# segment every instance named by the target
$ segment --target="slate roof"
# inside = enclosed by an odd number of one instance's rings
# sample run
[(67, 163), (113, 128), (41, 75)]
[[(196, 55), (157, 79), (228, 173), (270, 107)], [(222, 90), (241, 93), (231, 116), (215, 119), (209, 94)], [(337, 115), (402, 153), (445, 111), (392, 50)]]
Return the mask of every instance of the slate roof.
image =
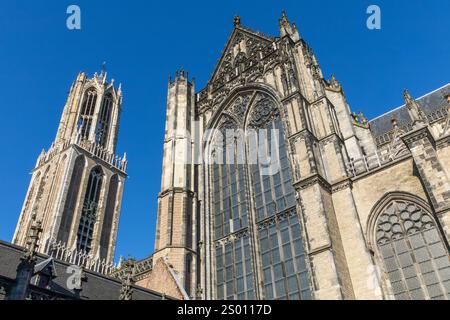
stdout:
[[(411, 122), (411, 119), (408, 113), (406, 106), (403, 105), (382, 115), (370, 121), (370, 128), (372, 133), (375, 138), (379, 136), (392, 130), (392, 125), (391, 121), (394, 116), (397, 120), (400, 127), (401, 127)], [(433, 112), (443, 107), (448, 104), (445, 98), (444, 99), (445, 94), (450, 94), (450, 82), (442, 87), (423, 96), (417, 99), (416, 100), (424, 112), (428, 115)]]
[[(81, 298), (88, 300), (118, 300), (121, 288), (121, 281), (86, 269), (84, 271), (88, 279), (82, 284)], [(40, 289), (34, 286), (29, 287), (35, 290), (44, 290), (47, 294), (67, 299), (76, 299), (76, 292), (67, 288), (68, 279), (72, 274), (67, 272), (68, 268), (70, 264), (62, 261), (50, 259), (46, 256), (38, 253), (36, 267), (38, 269), (52, 263), (55, 269), (57, 276), (52, 282), (52, 289), (48, 290)], [(2, 283), (10, 285), (14, 282), (17, 274), (17, 268), (21, 261), (20, 259), (23, 255), (23, 248), (0, 240), (0, 300), (2, 300)], [(174, 300), (174, 298), (166, 296), (154, 291), (133, 285), (133, 300), (162, 300), (160, 299)]]

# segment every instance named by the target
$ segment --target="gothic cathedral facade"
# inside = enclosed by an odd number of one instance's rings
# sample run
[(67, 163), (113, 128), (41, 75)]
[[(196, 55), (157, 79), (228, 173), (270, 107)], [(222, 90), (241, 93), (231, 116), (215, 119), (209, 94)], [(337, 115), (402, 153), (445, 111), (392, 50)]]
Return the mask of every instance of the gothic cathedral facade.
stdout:
[(28, 233), (33, 221), (40, 221), (42, 225), (42, 233), (39, 251), (48, 255), (55, 246), (63, 247), (68, 252), (82, 253), (109, 263), (113, 262), (123, 188), (126, 177), (126, 160), (115, 155), (122, 101), (122, 89), (114, 87), (114, 82), (108, 83), (106, 79), (107, 73), (103, 71), (90, 79), (84, 73), (80, 73), (71, 88), (61, 119), (55, 140), (48, 151), (42, 151), (33, 170), (30, 184), (13, 239), (14, 244), (26, 247)]
[[(233, 31), (206, 87), (198, 92), (183, 69), (169, 82), (161, 193), (159, 197), (154, 262), (163, 259), (173, 268), (188, 297), (199, 299), (450, 299), (450, 263), (449, 259), (450, 221), (450, 124), (449, 104), (450, 84), (416, 100), (404, 91), (405, 105), (371, 121), (351, 111), (342, 88), (336, 78), (325, 80), (315, 54), (283, 13), (279, 23), (279, 37), (269, 37), (242, 26), (239, 17), (235, 18)], [(227, 130), (244, 131), (268, 129), (279, 133), (276, 152), (280, 167), (271, 174), (264, 173), (266, 164), (249, 162), (258, 151), (254, 144), (234, 138), (222, 143)], [(163, 286), (146, 282), (151, 287), (164, 291)], [(277, 137), (267, 137), (270, 146)]]
[[(138, 285), (184, 299), (450, 299), (450, 83), (416, 100), (405, 90), (405, 105), (370, 121), (361, 114), (352, 113), (340, 84), (334, 76), (325, 80), (314, 53), (284, 13), (279, 21), (279, 36), (271, 37), (244, 27), (237, 16), (234, 20), (234, 28), (206, 87), (199, 91), (183, 69), (169, 81), (161, 189), (158, 198), (157, 226), (154, 255), (135, 263), (134, 277)], [(57, 245), (109, 262), (113, 260), (127, 161), (115, 155), (123, 91), (107, 81), (104, 71), (91, 78), (80, 72), (70, 91), (55, 140), (48, 152), (43, 151), (37, 160), (13, 240), (15, 244), (26, 246), (28, 230), (35, 219), (42, 222), (41, 252), (48, 254)]]

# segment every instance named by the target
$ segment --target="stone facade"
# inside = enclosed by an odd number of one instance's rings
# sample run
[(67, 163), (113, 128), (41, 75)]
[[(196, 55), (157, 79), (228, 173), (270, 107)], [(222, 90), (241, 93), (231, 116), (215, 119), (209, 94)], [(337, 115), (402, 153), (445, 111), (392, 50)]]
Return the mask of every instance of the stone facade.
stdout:
[[(30, 247), (30, 234), (38, 227), (42, 232), (40, 245), (32, 250), (58, 258), (63, 262), (77, 260), (89, 272), (98, 272), (109, 279), (121, 279), (120, 300), (132, 299), (136, 285), (181, 299), (372, 299), (450, 299), (450, 83), (416, 100), (404, 91), (404, 105), (370, 121), (361, 114), (352, 113), (341, 85), (334, 76), (325, 80), (313, 51), (284, 13), (279, 21), (279, 36), (271, 37), (242, 26), (239, 16), (234, 18), (234, 28), (206, 87), (199, 91), (183, 69), (169, 82), (161, 189), (158, 199), (158, 213), (154, 255), (140, 261), (129, 260), (119, 268), (112, 267), (123, 186), (126, 175), (126, 159), (115, 156), (122, 98), (121, 88), (107, 82), (104, 72), (89, 79), (82, 72), (71, 88), (55, 141), (48, 152), (43, 151), (36, 164), (13, 241), (22, 247)], [(11, 297), (23, 298), (37, 262), (24, 256), (17, 270), (15, 284), (0, 277), (0, 295), (8, 290)], [(51, 259), (39, 266), (39, 272), (52, 272)], [(93, 299), (106, 297), (93, 292), (88, 295)], [(60, 296), (74, 297), (66, 292)]]
[[(450, 211), (450, 192), (449, 167), (450, 139), (449, 84), (416, 100), (405, 91), (405, 105), (371, 121), (362, 114), (352, 113), (341, 86), (334, 76), (329, 80), (324, 79), (315, 54), (283, 12), (280, 22), (280, 36), (270, 37), (253, 31), (241, 25), (239, 16), (235, 18), (234, 28), (211, 78), (206, 87), (199, 92), (182, 69), (169, 84), (161, 195), (159, 201), (155, 256), (172, 264), (190, 298), (203, 299), (279, 298), (284, 299), (310, 298), (315, 299), (448, 299), (450, 295), (449, 235)], [(211, 129), (260, 127), (280, 118), (292, 178), (290, 185), (295, 191), (295, 205), (288, 210), (294, 210), (300, 223), (302, 238), (291, 245), (292, 250), (304, 250), (295, 263), (298, 273), (291, 273), (291, 251), (283, 251), (281, 261), (275, 254), (289, 247), (289, 241), (267, 261), (265, 252), (267, 244), (263, 238), (264, 230), (272, 226), (270, 237), (285, 224), (286, 213), (281, 210), (268, 220), (258, 220), (258, 202), (257, 189), (261, 188), (250, 169), (243, 169), (243, 197), (235, 208), (241, 208), (244, 197), (250, 203), (245, 212), (246, 221), (241, 227), (223, 200), (233, 199), (226, 191), (217, 191), (213, 167), (204, 160), (196, 161), (198, 154), (208, 154), (211, 142)], [(152, 277), (145, 285), (161, 290), (165, 285), (160, 284), (154, 270)], [(241, 243), (248, 248), (248, 255), (240, 256)], [(250, 263), (243, 276), (241, 264), (244, 259)], [(222, 211), (230, 215), (230, 222), (223, 220)], [(230, 253), (230, 264), (221, 255)], [(179, 158), (192, 160), (180, 165)], [(226, 230), (218, 237), (216, 229)], [(225, 275), (221, 268), (225, 260)], [(233, 178), (228, 183), (234, 188)], [(386, 221), (397, 221), (389, 226)]]

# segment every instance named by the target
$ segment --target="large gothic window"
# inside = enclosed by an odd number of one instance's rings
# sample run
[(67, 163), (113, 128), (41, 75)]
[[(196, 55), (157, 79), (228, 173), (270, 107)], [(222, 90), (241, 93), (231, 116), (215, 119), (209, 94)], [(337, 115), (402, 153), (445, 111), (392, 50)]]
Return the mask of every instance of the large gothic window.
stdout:
[(67, 198), (65, 202), (60, 225), (57, 238), (59, 242), (60, 241), (65, 244), (68, 242), (70, 230), (71, 230), (75, 210), (77, 203), (81, 181), (85, 165), (85, 159), (83, 155), (81, 155), (76, 158), (71, 175)]
[(251, 166), (253, 189), (255, 200), (256, 217), (261, 255), (261, 261), (264, 283), (264, 293), (266, 299), (295, 300), (311, 298), (309, 279), (304, 248), (301, 236), (301, 227), (297, 212), (295, 195), (284, 135), (280, 117), (277, 115), (263, 126), (267, 131), (267, 150), (271, 150), (272, 143), (276, 146), (278, 154), (267, 154), (271, 159), (278, 158), (277, 162), (271, 163), (274, 167), (272, 174), (264, 174), (264, 166), (260, 163)]
[(106, 205), (105, 213), (104, 217), (100, 242), (100, 259), (107, 259), (108, 251), (110, 243), (113, 222), (116, 205), (117, 194), (119, 183), (118, 175), (114, 175), (110, 180), (109, 190)]
[[(273, 98), (261, 93), (253, 92), (240, 95), (225, 110), (217, 124), (220, 132), (212, 144), (212, 155), (215, 163), (210, 165), (211, 197), (215, 257), (216, 299), (255, 299), (258, 285), (255, 281), (256, 277), (262, 280), (260, 291), (265, 299), (311, 299), (310, 283), (295, 195), (283, 128), (278, 108)], [(236, 134), (229, 134), (226, 130), (235, 130)], [(246, 110), (250, 111), (245, 121)]]
[(93, 88), (87, 90), (84, 97), (78, 122), (78, 129), (80, 133), (83, 138), (88, 138), (90, 133), (91, 128), (94, 114), (97, 100), (97, 91)]
[(429, 212), (422, 207), (412, 201), (394, 200), (387, 205), (379, 217), (376, 224), (376, 243), (383, 261), (392, 292), (396, 299), (408, 300), (427, 299), (450, 299), (450, 264), (448, 248), (442, 238), (441, 234)]
[(255, 299), (253, 272), (251, 264), (250, 235), (247, 228), (249, 223), (248, 217), (249, 207), (247, 197), (245, 166), (242, 160), (243, 150), (239, 150), (240, 142), (233, 136), (237, 127), (231, 119), (225, 118), (221, 126), (220, 134), (213, 153), (217, 163), (212, 168), (213, 199), (212, 203), (214, 210), (214, 237), (215, 241), (226, 239), (232, 235), (239, 233), (238, 238), (232, 242), (226, 243), (221, 241), (216, 243), (217, 298), (230, 300), (235, 299)]
[(103, 99), (102, 104), (99, 115), (96, 131), (96, 141), (101, 147), (106, 147), (108, 142), (108, 136), (110, 124), (112, 109), (112, 103), (113, 99), (111, 94), (107, 94)]
[(90, 253), (93, 234), (95, 223), (97, 219), (97, 212), (99, 199), (102, 185), (103, 173), (100, 167), (95, 167), (90, 173), (86, 191), (81, 214), (77, 236), (77, 249)]

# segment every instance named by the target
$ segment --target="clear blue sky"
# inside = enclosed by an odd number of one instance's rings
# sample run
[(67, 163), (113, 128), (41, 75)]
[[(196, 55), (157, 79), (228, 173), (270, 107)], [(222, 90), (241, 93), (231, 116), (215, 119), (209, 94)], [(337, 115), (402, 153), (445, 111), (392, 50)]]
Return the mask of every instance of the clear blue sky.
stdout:
[[(273, 35), (278, 35), (278, 20), (282, 9), (286, 9), (289, 20), (296, 22), (301, 34), (315, 51), (326, 77), (334, 73), (343, 86), (352, 109), (356, 111), (363, 110), (370, 119), (402, 103), (402, 91), (406, 86), (414, 96), (420, 96), (449, 82), (450, 60), (450, 0), (412, 1), (397, 0), (291, 1), (146, 1), (38, 1), (2, 0), (0, 4), (0, 106), (3, 121), (0, 130), (0, 167), (2, 171), (0, 187), (0, 239), (11, 240), (29, 182), (31, 170), (42, 148), (48, 148), (54, 138), (64, 103), (71, 84), (80, 70), (91, 74), (101, 69), (102, 62), (106, 61), (110, 76), (124, 84), (124, 102), (118, 151), (128, 153), (130, 177), (126, 183), (116, 256), (129, 254), (141, 259), (152, 252), (156, 217), (156, 199), (160, 186), (160, 178), (168, 75), (183, 67), (196, 77), (199, 89), (206, 83), (233, 27), (233, 15), (240, 14), (243, 25)], [(370, 32), (366, 27), (366, 8), (371, 4), (380, 5), (382, 13), (382, 30)], [(82, 12), (82, 31), (69, 31), (66, 27), (66, 9), (71, 4), (80, 5)]]

